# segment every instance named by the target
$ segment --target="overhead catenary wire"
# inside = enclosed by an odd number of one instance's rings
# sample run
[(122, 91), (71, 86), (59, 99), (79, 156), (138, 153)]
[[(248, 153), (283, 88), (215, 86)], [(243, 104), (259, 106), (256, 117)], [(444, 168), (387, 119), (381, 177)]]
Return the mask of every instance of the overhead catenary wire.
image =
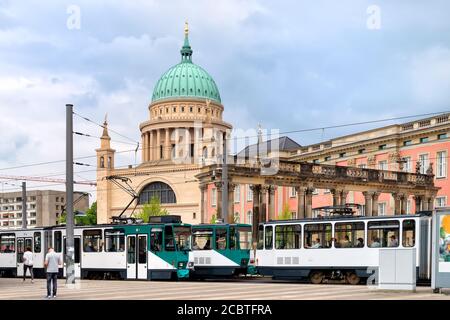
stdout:
[[(397, 117), (360, 122), (356, 122), (338, 125), (318, 127), (314, 128), (293, 130), (275, 133), (271, 133), (264, 136), (280, 135), (285, 134), (306, 132), (329, 129), (346, 127), (351, 126), (374, 123), (404, 119), (422, 117), (450, 113), (450, 111), (441, 111), (437, 112)], [(0, 171), (17, 169), (58, 163), (65, 162), (65, 160), (56, 160), (50, 161), (40, 162), (10, 167), (0, 168)], [(138, 148), (129, 150), (117, 151), (116, 154), (132, 152), (137, 152), (138, 150), (142, 150), (145, 148), (139, 147)], [(235, 137), (228, 139), (231, 140), (255, 138), (259, 136), (255, 135), (255, 136)], [(75, 157), (74, 160), (93, 158), (97, 155), (91, 155), (89, 156)], [(165, 148), (165, 146), (149, 146), (144, 149), (158, 149), (162, 147)], [(122, 135), (108, 128), (108, 130), (112, 131), (136, 143), (140, 143), (132, 139)], [(89, 119), (87, 121), (91, 122), (103, 128), (103, 126)], [(74, 112), (78, 116), (84, 118)], [(200, 141), (204, 141), (201, 138)], [(167, 147), (171, 149), (171, 146)]]

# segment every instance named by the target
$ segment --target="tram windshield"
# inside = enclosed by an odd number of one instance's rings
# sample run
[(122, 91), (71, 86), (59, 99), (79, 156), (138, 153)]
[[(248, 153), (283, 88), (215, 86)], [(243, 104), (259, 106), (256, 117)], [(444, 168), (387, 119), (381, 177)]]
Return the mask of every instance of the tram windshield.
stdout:
[(176, 244), (178, 250), (183, 251), (187, 251), (191, 249), (191, 227), (181, 226), (177, 226), (179, 227), (174, 227), (174, 232)]
[(251, 227), (249, 226), (243, 226), (237, 228), (239, 236), (239, 249), (243, 250), (247, 250), (251, 249), (252, 236), (251, 231)]
[(213, 233), (211, 229), (196, 229), (193, 233), (193, 244), (192, 249), (195, 250), (212, 250), (211, 246)]

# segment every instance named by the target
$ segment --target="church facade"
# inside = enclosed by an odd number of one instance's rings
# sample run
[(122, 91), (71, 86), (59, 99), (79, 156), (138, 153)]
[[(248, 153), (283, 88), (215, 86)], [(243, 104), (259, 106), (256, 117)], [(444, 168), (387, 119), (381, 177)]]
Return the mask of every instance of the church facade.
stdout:
[[(221, 155), (224, 135), (229, 134), (233, 126), (222, 120), (224, 109), (216, 83), (206, 71), (192, 61), (193, 51), (189, 43), (188, 29), (186, 24), (184, 43), (181, 50), (181, 62), (167, 70), (156, 83), (148, 110), (149, 118), (140, 124), (142, 161), (138, 166), (126, 168), (114, 168), (115, 151), (112, 147), (105, 120), (100, 147), (97, 151), (97, 219), (99, 223), (110, 223), (113, 216), (118, 216), (133, 198), (133, 192), (137, 197), (122, 215), (129, 216), (140, 211), (143, 204), (148, 203), (153, 196), (159, 197), (161, 204), (171, 214), (181, 215), (185, 223), (199, 223), (207, 219), (201, 216), (199, 200), (201, 196), (199, 185), (195, 177), (202, 165), (211, 164)], [(128, 183), (128, 192), (114, 182), (124, 183)]]

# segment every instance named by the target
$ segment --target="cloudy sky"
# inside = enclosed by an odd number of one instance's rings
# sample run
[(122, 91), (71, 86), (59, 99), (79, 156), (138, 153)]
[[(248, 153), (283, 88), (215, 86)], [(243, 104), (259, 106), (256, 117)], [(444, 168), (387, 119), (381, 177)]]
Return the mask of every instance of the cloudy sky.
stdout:
[[(49, 175), (64, 179), (64, 163), (9, 169), (39, 162), (65, 160), (65, 103), (73, 103), (76, 112), (100, 123), (107, 112), (111, 128), (134, 140), (140, 140), (138, 124), (148, 118), (148, 106), (155, 83), (161, 74), (179, 61), (185, 19), (189, 21), (193, 60), (212, 75), (218, 85), (225, 108), (224, 118), (236, 128), (247, 130), (261, 124), (263, 128), (287, 131), (450, 110), (450, 1), (394, 0), (301, 0), (260, 1), (214, 0), (166, 1), (146, 0), (124, 1), (101, 0), (91, 1), (34, 0), (20, 1), (0, 0), (0, 174)], [(370, 128), (370, 126), (353, 126), (339, 129), (289, 135), (303, 145)], [(99, 143), (97, 139), (75, 136), (75, 157), (94, 156)], [(101, 135), (101, 128), (75, 117), (74, 130), (97, 136)], [(123, 152), (117, 156), (116, 165), (122, 166), (140, 161), (140, 152), (135, 160), (134, 152)], [(94, 179), (94, 167), (76, 167), (75, 179)], [(135, 148), (132, 144), (114, 142), (113, 147), (120, 152)], [(79, 28), (73, 22), (73, 4), (80, 12)], [(0, 184), (2, 190), (11, 190), (18, 181)], [(132, 143), (125, 138), (111, 133), (112, 139)], [(82, 159), (84, 163), (95, 165), (95, 157)], [(30, 188), (46, 185), (29, 182)], [(79, 187), (84, 190), (95, 190), (89, 187)], [(63, 186), (48, 186), (59, 190)]]

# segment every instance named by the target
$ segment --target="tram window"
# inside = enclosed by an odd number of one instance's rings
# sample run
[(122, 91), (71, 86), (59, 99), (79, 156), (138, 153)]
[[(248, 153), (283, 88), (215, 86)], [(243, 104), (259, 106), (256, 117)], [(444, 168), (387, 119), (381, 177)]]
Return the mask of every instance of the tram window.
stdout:
[(18, 238), (17, 241), (17, 263), (21, 263), (23, 262), (24, 246), (24, 239), (22, 238)]
[(271, 226), (266, 226), (265, 229), (265, 249), (272, 249), (273, 247), (273, 227)]
[(369, 221), (368, 224), (368, 243), (369, 247), (373, 248), (384, 247), (398, 247), (399, 229), (400, 226), (399, 221)]
[(105, 251), (108, 252), (122, 252), (124, 251), (125, 243), (125, 234), (124, 229), (107, 229), (104, 231), (105, 235)]
[(127, 239), (127, 262), (128, 264), (132, 264), (136, 263), (136, 237), (134, 236), (129, 236)]
[(237, 247), (237, 232), (235, 228), (234, 227), (230, 227), (229, 230), (229, 248), (233, 250), (235, 250)]
[(297, 224), (298, 225), (279, 225), (275, 227), (275, 249), (301, 249), (301, 225)]
[(165, 226), (165, 235), (164, 233), (165, 239), (165, 250), (168, 251), (175, 251), (175, 242), (173, 234), (173, 231), (171, 226)]
[(225, 250), (227, 247), (227, 230), (224, 228), (217, 228), (215, 231), (215, 241), (216, 249), (219, 250)]
[(54, 236), (54, 251), (60, 253), (62, 250), (62, 232), (60, 231), (55, 231)]
[(83, 251), (86, 252), (101, 252), (102, 250), (102, 232), (99, 228), (94, 230), (84, 230), (83, 233)]
[(32, 242), (32, 238), (25, 238), (24, 247), (25, 251), (26, 250), (29, 248), (31, 250), (33, 250)]
[(402, 221), (404, 222), (403, 223), (402, 242), (403, 247), (414, 247), (415, 245), (415, 220), (410, 219)]
[(15, 235), (13, 234), (3, 234), (1, 235), (0, 236), (0, 253), (14, 253), (15, 251)]
[(334, 238), (335, 239), (334, 246), (337, 248), (355, 248), (364, 247), (365, 230), (365, 226), (364, 222), (347, 222), (345, 223), (336, 223), (334, 226), (335, 235)]
[(45, 242), (47, 247), (46, 251), (50, 245), (51, 247), (52, 241), (52, 231), (45, 231)]
[(174, 231), (176, 247), (177, 251), (186, 251), (191, 249), (191, 234), (192, 232), (191, 227), (185, 226), (175, 226), (173, 229)]
[(327, 223), (320, 224), (306, 224), (304, 227), (304, 247), (310, 249), (329, 248), (331, 247), (332, 237), (332, 225)]
[(211, 250), (212, 241), (213, 233), (211, 229), (195, 229), (193, 232), (193, 250)]
[(162, 250), (162, 241), (163, 243), (162, 229), (158, 229), (153, 229), (151, 230), (150, 239), (150, 250), (154, 252), (158, 252)]
[(41, 251), (41, 232), (34, 232), (34, 252), (36, 253), (40, 253)]
[(264, 245), (264, 225), (259, 225), (258, 228), (258, 238), (257, 249), (259, 250), (263, 249)]
[(147, 262), (147, 237), (145, 236), (138, 236), (139, 246), (138, 259), (138, 263), (143, 264)]
[(17, 263), (22, 263), (23, 261), (23, 253), (25, 252), (24, 247), (23, 238), (18, 238), (17, 241)]
[(251, 232), (251, 227), (240, 227), (238, 228), (239, 238), (239, 249), (243, 250), (247, 250), (251, 249), (251, 243), (252, 239)]

